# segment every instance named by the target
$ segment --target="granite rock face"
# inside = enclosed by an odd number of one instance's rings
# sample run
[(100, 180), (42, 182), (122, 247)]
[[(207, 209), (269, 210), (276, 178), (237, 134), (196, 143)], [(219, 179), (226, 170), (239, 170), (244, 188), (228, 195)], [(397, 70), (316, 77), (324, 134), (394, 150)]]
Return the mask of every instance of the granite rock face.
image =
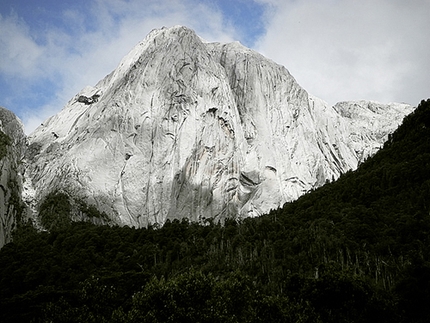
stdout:
[(25, 209), (24, 204), (21, 199), (22, 189), (22, 177), (23, 167), (21, 163), (26, 149), (26, 139), (21, 121), (9, 110), (0, 107), (0, 200), (0, 248), (11, 241), (11, 234), (17, 223), (25, 214)]
[(189, 28), (178, 26), (153, 31), (122, 60), (118, 68), (93, 87), (87, 87), (70, 100), (61, 112), (47, 120), (30, 135), (26, 161), (27, 165), (26, 175), (33, 185), (35, 200), (41, 200), (50, 192), (60, 190), (107, 213), (115, 223), (140, 227), (155, 223), (164, 223), (166, 219), (187, 218), (194, 221), (210, 218), (221, 221), (226, 218), (258, 216), (297, 198), (308, 191), (338, 177), (343, 172), (356, 168), (359, 163), (376, 151), (413, 107), (400, 104), (384, 105), (369, 101), (339, 103), (333, 107), (307, 93), (283, 67), (238, 43), (206, 43)]

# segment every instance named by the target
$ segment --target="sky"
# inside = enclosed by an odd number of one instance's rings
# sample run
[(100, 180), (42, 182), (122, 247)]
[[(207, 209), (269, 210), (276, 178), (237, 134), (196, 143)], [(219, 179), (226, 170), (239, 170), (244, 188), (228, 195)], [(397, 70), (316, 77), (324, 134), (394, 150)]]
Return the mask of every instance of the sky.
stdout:
[(415, 106), (423, 99), (430, 98), (430, 0), (189, 0), (0, 0), (0, 105), (14, 112), (24, 122), (26, 134), (30, 133), (47, 118), (59, 112), (68, 101), (84, 87), (95, 84), (117, 67), (122, 58), (153, 29), (181, 25), (189, 27), (207, 41), (225, 42), (238, 41), (286, 67), (303, 88), (331, 105), (344, 100), (371, 100), (381, 102), (404, 102)]

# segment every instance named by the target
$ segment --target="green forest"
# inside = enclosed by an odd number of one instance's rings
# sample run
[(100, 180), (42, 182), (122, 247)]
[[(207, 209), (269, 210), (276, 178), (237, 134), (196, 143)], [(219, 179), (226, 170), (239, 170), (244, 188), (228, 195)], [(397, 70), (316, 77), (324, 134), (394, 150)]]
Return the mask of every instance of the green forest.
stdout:
[[(208, 220), (200, 224), (182, 220), (168, 221), (163, 227), (151, 226), (139, 229), (109, 225), (97, 226), (90, 223), (70, 221), (71, 200), (63, 193), (51, 194), (40, 207), (40, 217), (47, 231), (38, 231), (29, 224), (21, 223), (14, 233), (14, 240), (0, 249), (0, 322), (409, 322), (430, 322), (430, 99), (421, 102), (413, 113), (405, 118), (401, 126), (393, 133), (380, 151), (360, 165), (356, 171), (350, 171), (339, 178), (264, 216), (239, 220), (228, 220), (222, 224)], [(106, 217), (95, 209), (84, 205), (84, 210), (91, 217)]]

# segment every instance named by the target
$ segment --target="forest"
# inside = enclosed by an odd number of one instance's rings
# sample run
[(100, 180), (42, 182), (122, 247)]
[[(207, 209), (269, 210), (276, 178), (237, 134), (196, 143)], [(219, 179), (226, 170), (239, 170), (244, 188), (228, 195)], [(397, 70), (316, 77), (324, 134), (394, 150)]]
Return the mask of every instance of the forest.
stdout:
[[(14, 240), (0, 249), (0, 322), (405, 322), (430, 322), (430, 99), (421, 102), (413, 113), (407, 116), (401, 125), (388, 139), (383, 148), (353, 171), (343, 174), (339, 179), (311, 192), (271, 213), (257, 218), (231, 219), (222, 224), (207, 219), (203, 224), (183, 220), (168, 221), (161, 227), (134, 228), (109, 225), (98, 226), (87, 222), (70, 221), (71, 203), (67, 195), (60, 192), (48, 196), (40, 208), (40, 218), (47, 231), (38, 231), (28, 223), (20, 223), (14, 233)], [(95, 209), (84, 205), (83, 210), (91, 217), (106, 217)]]

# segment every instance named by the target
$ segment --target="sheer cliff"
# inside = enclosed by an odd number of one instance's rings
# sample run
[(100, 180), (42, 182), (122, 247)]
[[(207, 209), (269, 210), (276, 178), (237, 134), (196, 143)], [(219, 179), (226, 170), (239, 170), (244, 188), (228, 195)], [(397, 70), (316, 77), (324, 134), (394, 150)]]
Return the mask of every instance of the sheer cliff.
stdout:
[(242, 217), (257, 216), (297, 198), (304, 193), (338, 177), (342, 172), (356, 168), (359, 163), (376, 151), (413, 107), (403, 104), (382, 104), (366, 101), (339, 103), (333, 107), (306, 92), (284, 67), (237, 43), (206, 43), (187, 27), (178, 26), (153, 31), (126, 56), (115, 70), (93, 87), (85, 88), (68, 102), (61, 112), (47, 120), (29, 136), (26, 174), (33, 186), (35, 200), (41, 201), (50, 192), (61, 191), (106, 213), (118, 224), (144, 226), (150, 223), (163, 223), (168, 219), (187, 217), (192, 220), (211, 218), (221, 221), (227, 217)]
[(0, 248), (5, 244), (11, 241), (11, 234), (17, 223), (22, 217), (25, 210), (24, 204), (21, 199), (22, 187), (22, 175), (23, 170), (21, 162), (24, 156), (26, 145), (26, 140), (21, 121), (9, 110), (0, 107)]

